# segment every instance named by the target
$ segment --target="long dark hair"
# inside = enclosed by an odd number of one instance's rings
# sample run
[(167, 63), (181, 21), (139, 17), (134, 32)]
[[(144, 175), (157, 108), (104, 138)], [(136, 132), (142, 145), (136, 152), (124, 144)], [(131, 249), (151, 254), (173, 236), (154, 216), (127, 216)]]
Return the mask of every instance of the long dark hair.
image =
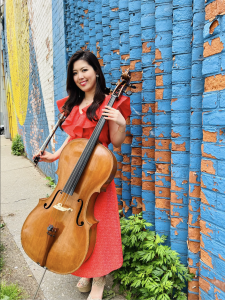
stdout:
[(87, 62), (94, 70), (98, 76), (96, 79), (96, 88), (93, 103), (88, 107), (87, 112), (87, 116), (89, 120), (97, 120), (96, 111), (105, 98), (105, 94), (109, 94), (109, 89), (106, 88), (105, 79), (101, 69), (101, 67), (97, 58), (94, 54), (86, 50), (79, 50), (71, 56), (68, 64), (67, 75), (67, 85), (66, 89), (69, 96), (63, 107), (63, 109), (67, 115), (69, 114), (75, 105), (80, 105), (84, 98), (85, 94), (82, 90), (78, 88), (74, 81), (73, 76), (73, 67), (74, 63), (78, 60), (83, 60)]

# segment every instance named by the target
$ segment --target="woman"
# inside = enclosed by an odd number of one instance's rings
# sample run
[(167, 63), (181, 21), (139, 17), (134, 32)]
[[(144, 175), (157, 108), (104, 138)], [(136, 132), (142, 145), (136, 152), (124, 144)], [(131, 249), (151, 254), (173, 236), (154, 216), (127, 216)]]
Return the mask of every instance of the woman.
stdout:
[[(62, 146), (53, 154), (46, 151), (40, 157), (40, 161), (47, 162), (52, 162), (59, 158), (60, 154), (67, 143), (72, 140), (78, 138), (87, 138), (89, 139), (101, 115), (104, 115), (106, 121), (102, 131), (99, 137), (99, 141), (106, 147), (111, 143), (118, 148), (124, 141), (126, 134), (126, 119), (130, 114), (130, 101), (128, 97), (122, 96), (115, 102), (113, 108), (107, 107), (110, 97), (106, 88), (104, 76), (97, 58), (92, 52), (79, 50), (71, 58), (68, 65), (67, 78), (67, 91), (69, 96), (56, 102), (61, 113), (63, 110), (68, 116), (61, 128), (68, 134), (68, 136)], [(98, 300), (102, 299), (105, 282), (105, 276), (112, 271), (121, 267), (123, 262), (121, 238), (120, 225), (118, 213), (118, 206), (115, 185), (113, 180), (108, 186), (106, 192), (101, 192), (98, 196), (96, 200), (94, 212), (95, 217), (99, 222), (97, 226), (97, 234), (95, 247), (91, 256), (73, 275), (82, 277), (77, 284), (78, 289), (82, 292), (88, 292), (91, 290), (88, 300)], [(93, 277), (93, 283), (90, 282)]]

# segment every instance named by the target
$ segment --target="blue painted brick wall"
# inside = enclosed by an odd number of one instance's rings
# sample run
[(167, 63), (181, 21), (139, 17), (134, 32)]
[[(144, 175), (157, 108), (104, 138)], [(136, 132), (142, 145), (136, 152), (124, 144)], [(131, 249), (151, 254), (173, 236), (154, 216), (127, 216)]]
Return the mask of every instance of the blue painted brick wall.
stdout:
[[(122, 71), (130, 69), (132, 83), (136, 85), (136, 89), (132, 89), (131, 102), (131, 115), (127, 122), (127, 134), (124, 144), (119, 148), (108, 147), (116, 154), (118, 162), (118, 171), (115, 178), (118, 197), (118, 204), (126, 216), (143, 211), (144, 218), (150, 222), (157, 233), (168, 235), (167, 243), (180, 254), (181, 259), (196, 276), (189, 286), (189, 299), (225, 299), (224, 279), (225, 255), (224, 249), (225, 241), (224, 210), (225, 192), (225, 62), (224, 48), (225, 38), (225, 8), (223, 3), (215, 0), (206, 1), (200, 0), (92, 0), (55, 0), (52, 7), (53, 46), (54, 95), (55, 103), (55, 118), (58, 114), (56, 101), (66, 96), (66, 77), (68, 60), (74, 52), (80, 49), (88, 49), (97, 55), (106, 79), (107, 87), (113, 88)], [(55, 140), (55, 149), (59, 149), (67, 135), (58, 129)], [(3, 34), (4, 61), (5, 68), (8, 72), (7, 36), (5, 30)], [(38, 71), (35, 64), (35, 53), (33, 52), (33, 75), (30, 80), (38, 80)], [(57, 167), (57, 162), (51, 169), (43, 167), (45, 174), (53, 174)], [(41, 140), (48, 134), (48, 130), (43, 130)], [(41, 117), (46, 121), (43, 104)], [(32, 116), (28, 114), (27, 125)], [(26, 149), (32, 152), (32, 145)], [(32, 38), (29, 47), (32, 51)]]

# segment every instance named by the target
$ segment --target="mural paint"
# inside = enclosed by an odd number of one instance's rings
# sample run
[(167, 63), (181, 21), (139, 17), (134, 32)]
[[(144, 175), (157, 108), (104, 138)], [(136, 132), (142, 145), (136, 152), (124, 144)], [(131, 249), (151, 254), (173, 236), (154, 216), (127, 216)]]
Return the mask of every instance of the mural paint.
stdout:
[[(5, 31), (3, 37), (3, 45), (5, 49), (5, 57), (4, 55), (7, 87), (7, 106), (9, 115), (9, 119), (11, 138), (15, 136), (17, 132), (23, 137), (27, 157), (32, 161), (32, 157), (39, 149), (48, 135), (55, 122), (54, 116), (53, 77), (53, 58), (45, 57), (46, 52), (52, 50), (52, 39), (45, 38), (48, 34), (52, 38), (52, 26), (51, 14), (48, 9), (45, 14), (48, 21), (44, 23), (46, 28), (46, 24), (50, 24), (49, 29), (43, 36), (42, 31), (43, 22), (41, 23), (35, 19), (34, 15), (39, 16), (43, 13), (40, 6), (33, 8), (32, 1), (29, 2), (30, 12), (28, 9), (28, 3), (24, 0), (10, 0), (5, 3), (4, 27)], [(40, 169), (46, 174), (55, 177), (55, 164), (49, 164), (40, 163)], [(53, 143), (48, 147), (51, 152)], [(51, 1), (47, 7), (51, 9)], [(36, 49), (33, 47), (36, 43)]]
[(25, 1), (16, 1), (10, 0), (6, 2), (6, 20), (7, 40), (8, 52), (9, 64), (11, 80), (12, 92), (16, 110), (17, 117), (20, 125), (23, 125), (26, 118), (28, 100), (29, 78), (29, 24), (28, 9)]
[[(123, 70), (129, 68), (131, 72), (131, 80), (137, 89), (132, 89), (131, 104), (132, 113), (127, 122), (127, 136), (123, 145), (119, 148), (110, 147), (114, 152), (118, 161), (118, 171), (115, 178), (118, 197), (118, 205), (126, 216), (143, 211), (144, 218), (152, 223), (156, 233), (168, 235), (167, 244), (179, 252), (182, 260), (196, 276), (188, 287), (190, 299), (225, 299), (224, 259), (225, 229), (223, 221), (225, 214), (224, 206), (225, 196), (225, 133), (225, 61), (224, 57), (225, 29), (225, 5), (223, 0), (198, 1), (194, 0), (93, 0), (77, 1), (73, 0), (39, 1), (7, 0), (5, 7), (5, 29), (3, 37), (5, 66), (7, 74), (8, 108), (10, 112), (12, 137), (18, 131), (23, 137), (29, 160), (43, 142), (57, 119), (58, 111), (55, 101), (66, 96), (66, 72), (68, 60), (74, 52), (80, 49), (88, 49), (96, 54), (102, 67), (108, 88), (113, 88)], [(59, 129), (49, 148), (50, 152), (58, 149), (66, 138), (66, 134)], [(56, 179), (57, 162), (53, 164), (39, 164), (43, 172)], [(21, 28), (16, 27), (24, 15)], [(21, 77), (22, 68), (26, 70)], [(8, 14), (14, 17), (7, 18)]]

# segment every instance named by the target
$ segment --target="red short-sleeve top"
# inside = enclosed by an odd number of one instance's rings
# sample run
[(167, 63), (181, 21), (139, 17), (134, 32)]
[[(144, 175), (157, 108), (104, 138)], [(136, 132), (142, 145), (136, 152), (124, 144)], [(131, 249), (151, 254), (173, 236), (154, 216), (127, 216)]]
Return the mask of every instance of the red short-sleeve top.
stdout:
[[(88, 108), (91, 104), (87, 106), (82, 109), (82, 115), (79, 110), (79, 106), (74, 106), (71, 112), (62, 125), (62, 129), (70, 136), (69, 142), (70, 141), (77, 138), (85, 138), (89, 139), (94, 130), (95, 127), (102, 114), (102, 109), (107, 105), (109, 101), (111, 96), (107, 95), (104, 100), (100, 106), (96, 111), (96, 113), (98, 120), (96, 121), (91, 121), (87, 118), (86, 113)], [(113, 108), (118, 109), (122, 114), (126, 120), (128, 116), (130, 116), (131, 112), (130, 105), (130, 98), (126, 96), (121, 96), (114, 102)], [(106, 121), (99, 137), (99, 141), (107, 148), (110, 143), (109, 126), (108, 121)], [(68, 97), (63, 98), (57, 101), (57, 105), (60, 112), (63, 112), (62, 108)]]

